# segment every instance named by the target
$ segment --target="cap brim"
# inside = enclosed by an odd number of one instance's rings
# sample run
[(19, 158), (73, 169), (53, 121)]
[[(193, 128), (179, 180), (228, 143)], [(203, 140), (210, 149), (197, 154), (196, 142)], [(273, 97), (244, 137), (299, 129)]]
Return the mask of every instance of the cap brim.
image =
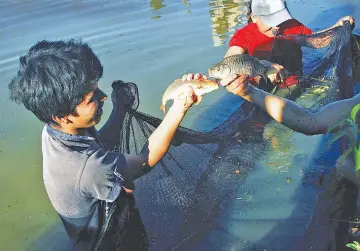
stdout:
[(277, 26), (282, 23), (288, 20), (292, 19), (292, 17), (287, 9), (285, 7), (285, 9), (270, 15), (263, 15), (259, 16), (262, 22), (268, 26), (273, 27)]

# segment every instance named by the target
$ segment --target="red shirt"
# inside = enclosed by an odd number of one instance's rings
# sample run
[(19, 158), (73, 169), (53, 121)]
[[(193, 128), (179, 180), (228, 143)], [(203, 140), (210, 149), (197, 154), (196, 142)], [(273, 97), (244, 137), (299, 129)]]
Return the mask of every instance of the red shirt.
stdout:
[[(238, 46), (242, 48), (250, 55), (263, 60), (267, 60), (282, 65), (290, 72), (302, 72), (302, 54), (300, 46), (290, 41), (280, 40), (276, 40), (276, 43), (273, 49), (274, 41), (274, 37), (269, 37), (259, 31), (255, 23), (250, 23), (236, 32), (233, 36), (229, 43), (229, 46)], [(313, 34), (311, 30), (293, 18), (279, 25), (280, 29), (277, 35), (308, 35)], [(269, 57), (271, 51), (271, 59)], [(295, 80), (295, 77), (291, 78)]]

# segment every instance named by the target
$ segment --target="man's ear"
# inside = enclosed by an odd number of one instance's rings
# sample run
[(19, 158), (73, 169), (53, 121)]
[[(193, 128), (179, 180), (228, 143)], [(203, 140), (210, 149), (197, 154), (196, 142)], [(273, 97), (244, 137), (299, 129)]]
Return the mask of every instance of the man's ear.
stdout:
[(52, 118), (56, 123), (61, 124), (69, 124), (73, 122), (69, 119), (69, 116), (67, 116), (60, 118), (56, 116), (52, 116)]

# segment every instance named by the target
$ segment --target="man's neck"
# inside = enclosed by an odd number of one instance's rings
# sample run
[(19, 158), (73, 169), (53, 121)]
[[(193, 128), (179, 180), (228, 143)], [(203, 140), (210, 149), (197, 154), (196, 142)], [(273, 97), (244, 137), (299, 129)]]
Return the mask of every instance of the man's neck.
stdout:
[(63, 126), (58, 125), (50, 124), (51, 127), (59, 131), (69, 134), (73, 135), (88, 136), (89, 134), (87, 128), (75, 128)]

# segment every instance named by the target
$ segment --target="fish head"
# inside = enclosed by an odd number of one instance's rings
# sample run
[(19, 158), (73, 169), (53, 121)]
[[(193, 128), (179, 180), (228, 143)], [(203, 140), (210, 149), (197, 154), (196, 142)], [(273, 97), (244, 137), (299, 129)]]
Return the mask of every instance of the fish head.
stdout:
[(219, 79), (223, 79), (227, 77), (231, 74), (231, 69), (229, 65), (227, 64), (221, 63), (219, 63), (215, 65), (208, 70), (209, 76), (213, 78)]

